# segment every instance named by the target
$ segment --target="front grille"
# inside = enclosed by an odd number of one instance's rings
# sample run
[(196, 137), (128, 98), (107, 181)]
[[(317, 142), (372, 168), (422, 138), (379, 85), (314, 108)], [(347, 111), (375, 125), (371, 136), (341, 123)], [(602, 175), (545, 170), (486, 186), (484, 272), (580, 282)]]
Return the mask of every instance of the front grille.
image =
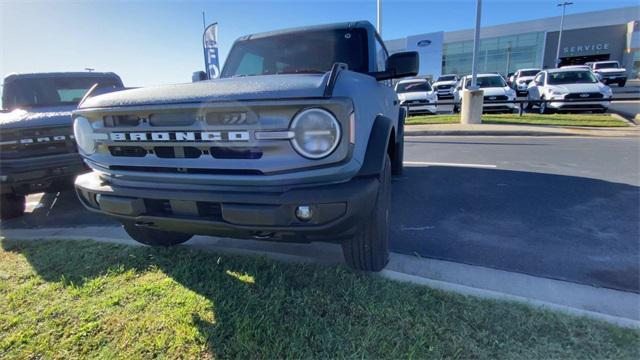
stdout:
[(38, 157), (78, 152), (72, 134), (72, 129), (67, 126), (63, 127), (10, 130), (4, 130), (0, 132), (0, 157), (4, 159), (12, 159)]
[(110, 170), (119, 171), (131, 171), (153, 173), (171, 173), (194, 174), (223, 175), (263, 175), (262, 171), (250, 169), (212, 169), (172, 167), (159, 167), (137, 166), (132, 166), (114, 165), (109, 167)]
[(590, 99), (603, 98), (603, 94), (594, 92), (591, 92), (587, 93), (570, 93), (565, 96), (565, 99)]
[(438, 85), (436, 88), (439, 90), (445, 90), (449, 89), (454, 86), (452, 85)]
[(425, 105), (429, 104), (429, 100), (423, 99), (419, 99), (421, 100), (409, 100), (404, 102), (403, 104), (406, 105)]
[(264, 152), (258, 147), (227, 147), (223, 146), (215, 147), (211, 147), (206, 150), (202, 150), (196, 147), (186, 146), (178, 146), (174, 147), (168, 146), (157, 146), (148, 150), (139, 146), (109, 146), (109, 151), (112, 156), (119, 157), (143, 157), (154, 154), (159, 158), (171, 159), (175, 158), (192, 159), (197, 159), (204, 155), (210, 155), (214, 158), (221, 159), (260, 159)]
[(504, 95), (495, 95), (493, 96), (484, 96), (484, 100), (489, 102), (494, 101), (501, 101), (508, 100), (508, 97)]

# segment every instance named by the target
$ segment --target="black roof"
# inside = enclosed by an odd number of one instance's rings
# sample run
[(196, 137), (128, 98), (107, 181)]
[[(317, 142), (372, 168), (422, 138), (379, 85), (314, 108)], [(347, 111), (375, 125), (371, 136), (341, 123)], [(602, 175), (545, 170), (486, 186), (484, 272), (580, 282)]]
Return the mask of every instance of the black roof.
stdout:
[(116, 74), (112, 72), (90, 72), (86, 71), (84, 72), (54, 72), (32, 73), (14, 73), (7, 75), (4, 79), (4, 83), (10, 82), (14, 80), (21, 79), (27, 79), (53, 77), (59, 78), (62, 77), (84, 77), (82, 78), (93, 77), (100, 78), (111, 77), (115, 78), (121, 81), (120, 77)]
[(335, 23), (329, 24), (300, 27), (278, 30), (268, 32), (246, 35), (237, 39), (237, 41), (241, 41), (286, 34), (300, 32), (343, 29), (360, 28), (364, 28), (374, 32), (376, 31), (374, 26), (369, 21), (363, 20), (358, 21)]

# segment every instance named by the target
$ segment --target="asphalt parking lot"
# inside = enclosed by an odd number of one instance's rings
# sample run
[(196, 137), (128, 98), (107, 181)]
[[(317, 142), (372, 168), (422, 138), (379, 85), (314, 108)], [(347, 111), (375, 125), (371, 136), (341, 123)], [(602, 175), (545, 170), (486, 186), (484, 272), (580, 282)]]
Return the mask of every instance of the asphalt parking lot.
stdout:
[[(391, 240), (392, 250), (399, 253), (446, 260), (626, 291), (640, 292), (640, 208), (640, 144), (637, 138), (586, 138), (463, 137), (411, 137), (406, 139), (405, 149), (406, 171), (402, 177), (394, 179)], [(23, 217), (2, 223), (2, 228), (57, 228), (118, 225), (112, 219), (84, 210), (71, 192), (57, 194), (35, 195), (29, 197), (29, 213)]]

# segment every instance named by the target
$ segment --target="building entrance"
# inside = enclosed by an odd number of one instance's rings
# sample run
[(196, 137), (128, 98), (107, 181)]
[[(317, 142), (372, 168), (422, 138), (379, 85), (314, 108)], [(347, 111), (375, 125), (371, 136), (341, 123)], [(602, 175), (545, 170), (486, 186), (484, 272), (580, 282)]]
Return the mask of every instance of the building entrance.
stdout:
[(610, 54), (597, 54), (599, 55), (578, 56), (572, 57), (568, 57), (560, 58), (560, 66), (575, 65), (582, 65), (587, 62), (606, 61), (610, 59)]

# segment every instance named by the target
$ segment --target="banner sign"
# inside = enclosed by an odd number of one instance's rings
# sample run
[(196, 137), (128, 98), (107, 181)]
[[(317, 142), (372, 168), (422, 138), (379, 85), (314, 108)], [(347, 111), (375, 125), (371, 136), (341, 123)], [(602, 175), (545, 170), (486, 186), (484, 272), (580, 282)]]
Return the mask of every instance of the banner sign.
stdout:
[(206, 28), (203, 35), (203, 43), (205, 62), (206, 72), (209, 79), (219, 78), (220, 73), (217, 42), (218, 34), (217, 23), (213, 23)]
[(419, 54), (419, 77), (427, 77), (435, 79), (441, 75), (443, 50), (443, 31), (431, 33), (409, 36), (407, 39), (407, 50), (412, 51), (417, 51)]

